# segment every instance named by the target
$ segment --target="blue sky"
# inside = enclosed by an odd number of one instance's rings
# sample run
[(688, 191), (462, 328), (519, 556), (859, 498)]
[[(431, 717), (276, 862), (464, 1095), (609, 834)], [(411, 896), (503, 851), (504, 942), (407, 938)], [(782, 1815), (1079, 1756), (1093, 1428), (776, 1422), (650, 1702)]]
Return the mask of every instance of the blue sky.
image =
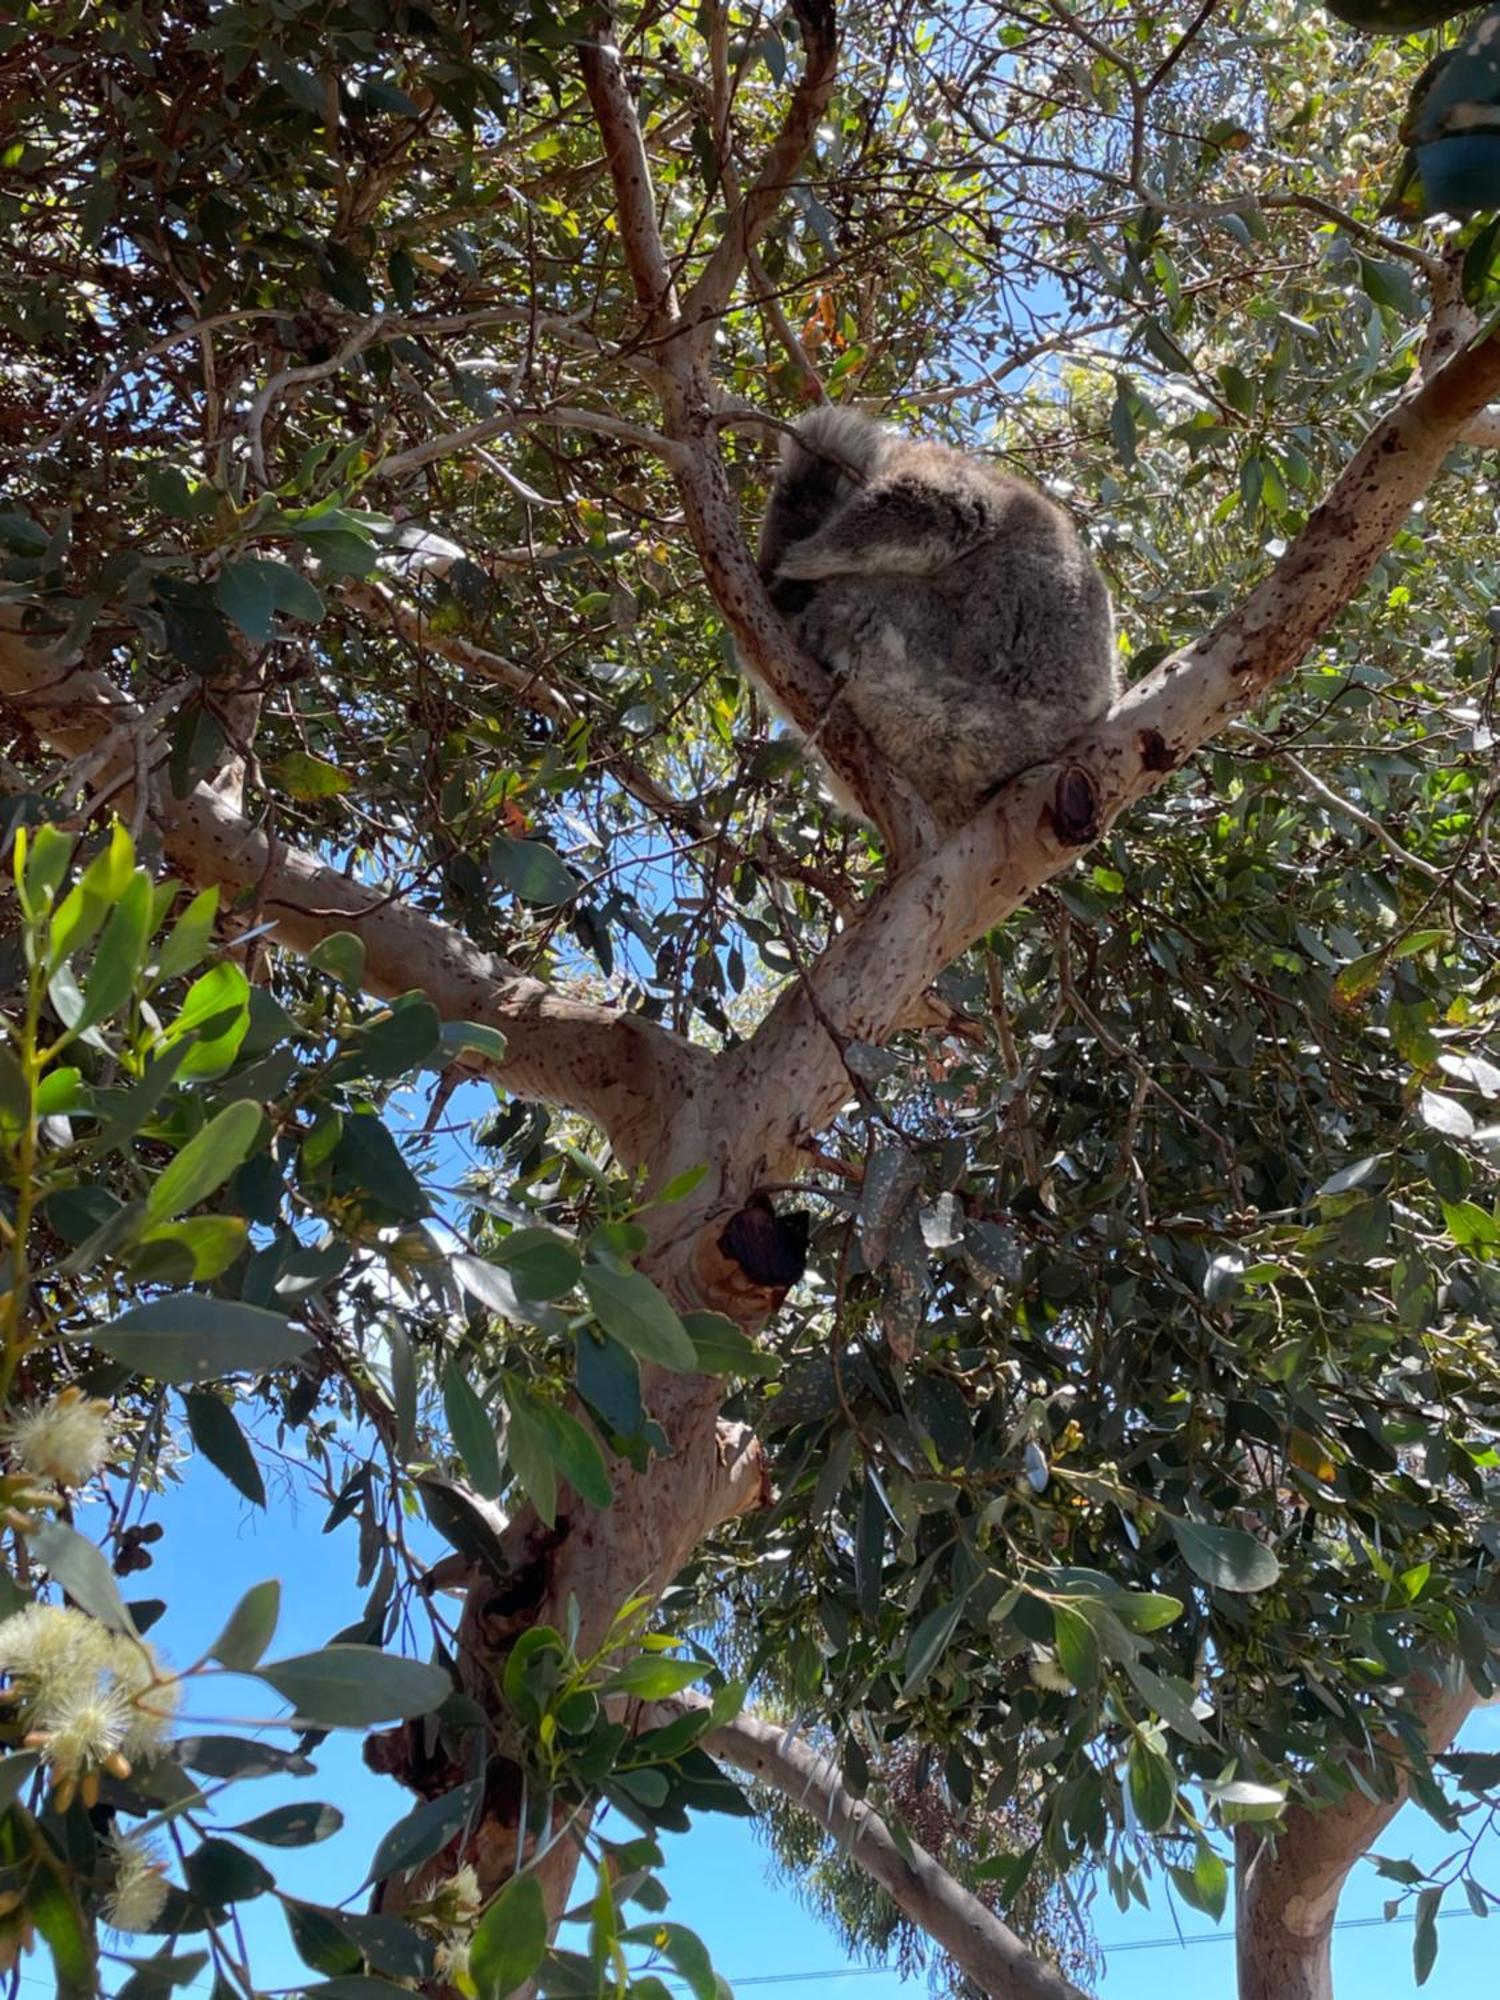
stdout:
[[(132, 1594), (164, 1596), (171, 1608), (155, 1635), (171, 1660), (189, 1662), (213, 1639), (244, 1589), (271, 1575), (283, 1580), (283, 1612), (272, 1656), (323, 1644), (355, 1611), (352, 1523), (324, 1537), (321, 1510), (273, 1496), (271, 1513), (261, 1516), (207, 1466), (193, 1465), (160, 1514), (167, 1529), (152, 1569), (131, 1580)], [(845, 1994), (857, 2000), (920, 2000), (926, 1986), (850, 1963), (835, 1937), (799, 1907), (790, 1891), (769, 1881), (763, 1851), (747, 1822), (706, 1815), (690, 1835), (669, 1840), (666, 1877), (674, 1919), (699, 1931), (723, 1975), (753, 1995), (764, 1980), (786, 2000)], [(398, 1788), (364, 1770), (357, 1733), (336, 1733), (316, 1752), (317, 1776), (300, 1780), (266, 1779), (242, 1784), (222, 1816), (232, 1823), (293, 1797), (326, 1799), (346, 1813), (344, 1830), (316, 1848), (265, 1855), (284, 1887), (309, 1900), (341, 1901), (360, 1883), (379, 1835), (410, 1803)], [(1188, 1944), (1175, 1937), (1173, 1914), (1165, 1901), (1122, 1917), (1107, 1901), (1094, 1906), (1098, 1934), (1110, 1958), (1102, 1992), (1106, 2000), (1156, 2000), (1190, 1992), (1193, 2000), (1234, 2000), (1233, 1950), (1228, 1935), (1187, 1909), (1176, 1913)], [(1413, 1993), (1409, 1925), (1342, 1930), (1336, 1941), (1336, 1985), (1342, 2000), (1394, 2000)], [(1493, 1980), (1491, 1926), (1466, 1915), (1444, 1922), (1438, 1967), (1422, 1992), (1436, 2000), (1466, 2000)], [(243, 1909), (256, 1974), (266, 1988), (293, 1986), (304, 1975), (272, 1900), (263, 1899)], [(184, 1718), (250, 1732), (248, 1723), (277, 1714), (275, 1701), (255, 1682), (215, 1681), (213, 1707), (195, 1699)], [(1385, 1852), (1437, 1859), (1449, 1843), (1418, 1811), (1407, 1810), (1383, 1844)], [(1349, 1886), (1341, 1913), (1344, 1920), (1377, 1917), (1388, 1888), (1365, 1867)], [(1500, 1750), (1500, 1707), (1478, 1714), (1465, 1741)], [(22, 1991), (30, 1997), (51, 1990), (44, 1956), (27, 1961)]]

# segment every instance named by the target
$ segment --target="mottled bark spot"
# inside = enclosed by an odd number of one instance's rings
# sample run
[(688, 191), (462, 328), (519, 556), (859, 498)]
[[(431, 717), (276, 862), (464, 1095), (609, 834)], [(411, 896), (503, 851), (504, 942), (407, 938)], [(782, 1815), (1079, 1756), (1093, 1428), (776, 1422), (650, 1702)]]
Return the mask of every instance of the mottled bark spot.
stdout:
[(1161, 773), (1173, 770), (1178, 759), (1160, 732), (1154, 729), (1146, 729), (1139, 737), (1139, 752), (1143, 766), (1149, 771)]
[(1098, 838), (1099, 828), (1097, 791), (1091, 775), (1080, 765), (1070, 765), (1059, 776), (1050, 810), (1053, 828), (1059, 840), (1068, 845), (1086, 845)]

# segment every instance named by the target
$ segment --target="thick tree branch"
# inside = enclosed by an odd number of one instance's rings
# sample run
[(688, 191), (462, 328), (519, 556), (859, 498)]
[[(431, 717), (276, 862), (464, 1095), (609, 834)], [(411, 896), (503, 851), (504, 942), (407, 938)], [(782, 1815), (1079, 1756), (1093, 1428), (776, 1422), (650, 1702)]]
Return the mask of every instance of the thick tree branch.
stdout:
[[(454, 929), (266, 834), (208, 786), (200, 785), (186, 799), (153, 796), (167, 854), (191, 881), (254, 893), (256, 907), (281, 941), (303, 954), (336, 930), (353, 929), (365, 943), (367, 990), (387, 997), (419, 987), (447, 1019), (485, 1023), (506, 1034), (508, 1056), (492, 1069), (509, 1090), (578, 1110), (601, 1125), (625, 1163), (634, 1167), (661, 1150), (662, 1135), (685, 1103), (706, 1096), (710, 1057), (657, 1025), (565, 997), (475, 946)], [(166, 757), (160, 741), (131, 739), (148, 720), (106, 676), (33, 644), (12, 626), (0, 626), (0, 702), (56, 748), (77, 756), (116, 736), (102, 775), (116, 768), (134, 785), (139, 770), (153, 771)]]
[[(1035, 1954), (1018, 1935), (914, 1841), (899, 1845), (881, 1816), (846, 1790), (834, 1762), (785, 1728), (746, 1714), (709, 1732), (702, 1745), (712, 1755), (770, 1785), (808, 1815), (839, 1843), (841, 1851), (884, 1889), (905, 1916), (937, 1944), (993, 2000), (1086, 2000), (1080, 1989)], [(701, 1698), (684, 1696), (652, 1705), (645, 1720), (653, 1726), (705, 1705)]]
[(1422, 1679), (1408, 1694), (1407, 1705), (1413, 1717), (1413, 1742), (1387, 1735), (1377, 1743), (1374, 1754), (1358, 1762), (1358, 1775), (1377, 1796), (1371, 1797), (1351, 1780), (1350, 1789), (1336, 1802), (1318, 1810), (1303, 1806), (1292, 1808), (1271, 1846), (1253, 1826), (1237, 1832), (1236, 1930), (1240, 2000), (1333, 2000), (1331, 1940), (1339, 1897), (1351, 1868), (1366, 1854), (1408, 1798), (1410, 1767), (1449, 1749), (1479, 1697), (1455, 1662), (1450, 1680)]

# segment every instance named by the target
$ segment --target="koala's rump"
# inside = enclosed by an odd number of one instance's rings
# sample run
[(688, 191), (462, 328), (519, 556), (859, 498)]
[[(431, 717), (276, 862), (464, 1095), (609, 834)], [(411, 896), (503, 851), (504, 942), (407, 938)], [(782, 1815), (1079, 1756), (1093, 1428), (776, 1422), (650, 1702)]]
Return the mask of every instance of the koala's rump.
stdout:
[(908, 579), (869, 576), (831, 579), (815, 587), (794, 618), (800, 637), (840, 684), (842, 697), (883, 754), (912, 781), (945, 824), (956, 825), (971, 815), (983, 797), (1021, 769), (1043, 760), (1109, 705), (1115, 688), (1108, 598), (1091, 562), (1078, 550), (1075, 573), (1061, 589), (1056, 549), (1034, 557), (1012, 547), (1005, 556), (982, 550), (916, 586)]

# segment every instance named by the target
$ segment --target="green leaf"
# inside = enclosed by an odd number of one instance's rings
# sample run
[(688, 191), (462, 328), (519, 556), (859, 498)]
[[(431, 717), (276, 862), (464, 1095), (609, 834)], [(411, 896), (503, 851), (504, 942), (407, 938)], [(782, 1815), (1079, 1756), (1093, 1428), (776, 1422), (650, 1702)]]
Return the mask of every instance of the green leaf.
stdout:
[(372, 1971), (387, 1974), (394, 1979), (424, 1983), (433, 1977), (436, 1953), (435, 1941), (419, 1933), (408, 1923), (377, 1913), (368, 1914), (342, 1910), (335, 1913), (338, 1924), (359, 1947)]
[(219, 906), (219, 889), (213, 885), (195, 895), (175, 924), (157, 953), (156, 978), (158, 982), (178, 977), (198, 963), (211, 940)]
[(1099, 1639), (1085, 1614), (1059, 1602), (1052, 1606), (1055, 1642), (1059, 1664), (1078, 1690), (1091, 1691), (1098, 1683), (1100, 1668)]
[(418, 1386), (415, 1361), (410, 1340), (399, 1318), (392, 1314), (384, 1319), (384, 1330), (388, 1351), (392, 1407), (396, 1422), (394, 1447), (396, 1458), (404, 1464), (414, 1455), (417, 1417)]
[(505, 1440), (506, 1456), (512, 1469), (544, 1523), (549, 1527), (555, 1525), (557, 1506), (557, 1475), (546, 1434), (523, 1407), (512, 1404), (509, 1409)]
[(1228, 1885), (1228, 1872), (1224, 1860), (1208, 1842), (1200, 1841), (1196, 1849), (1192, 1873), (1199, 1900), (1198, 1906), (1217, 1921), (1221, 1919), (1226, 1908)]
[(1439, 1943), (1436, 1921), (1444, 1893), (1443, 1885), (1435, 1885), (1420, 1889), (1416, 1902), (1413, 1947), (1413, 1967), (1415, 1983), (1419, 1986), (1425, 1984), (1435, 1964), (1438, 1953)]
[(352, 989), (358, 989), (363, 981), (366, 953), (363, 939), (351, 931), (336, 931), (321, 939), (308, 955), (308, 962), (316, 969), (329, 975)]
[(289, 565), (270, 557), (242, 557), (225, 565), (217, 580), (216, 595), (219, 607), (255, 645), (267, 643), (275, 634), (274, 614), (278, 612), (309, 624), (317, 624), (325, 614), (324, 601), (314, 586)]
[(416, 1220), (427, 1212), (427, 1198), (393, 1137), (377, 1114), (344, 1116), (338, 1140), (331, 1155), (331, 1164), (339, 1187), (368, 1196), (403, 1219)]
[(217, 1396), (204, 1390), (185, 1393), (183, 1400), (192, 1439), (205, 1458), (246, 1498), (257, 1506), (264, 1507), (266, 1503), (265, 1487), (258, 1465), (232, 1408)]
[(327, 760), (307, 752), (298, 750), (289, 752), (271, 764), (267, 773), (275, 787), (298, 800), (309, 802), (345, 794), (352, 790), (355, 782), (353, 776)]
[(276, 596), (272, 572), (279, 566), (268, 560), (250, 557), (227, 562), (219, 572), (215, 592), (218, 606), (253, 644), (262, 645), (269, 641), (273, 633)]
[(364, 1882), (375, 1884), (393, 1875), (408, 1873), (439, 1852), (454, 1838), (480, 1805), (484, 1782), (476, 1778), (432, 1800), (423, 1802), (388, 1829), (379, 1842)]
[(455, 1359), (449, 1362), (443, 1377), (444, 1406), (453, 1443), (476, 1490), (487, 1498), (496, 1499), (500, 1492), (501, 1468), (495, 1422), (468, 1381)]
[(624, 1932), (624, 1942), (647, 1946), (665, 1958), (686, 1981), (696, 2000), (718, 2000), (719, 1986), (708, 1951), (696, 1933), (677, 1924), (653, 1923)]
[(109, 1562), (101, 1550), (92, 1542), (61, 1521), (44, 1520), (28, 1532), (26, 1539), (33, 1556), (46, 1567), (55, 1582), (85, 1611), (112, 1630), (129, 1633), (133, 1628)]
[(274, 1634), (279, 1615), (281, 1588), (278, 1580), (270, 1579), (253, 1587), (242, 1597), (222, 1631), (208, 1650), (210, 1655), (232, 1671), (250, 1671), (259, 1663)]
[(160, 1298), (129, 1311), (106, 1327), (88, 1333), (89, 1343), (144, 1377), (175, 1385), (201, 1383), (242, 1372), (260, 1374), (297, 1358), (311, 1346), (311, 1338), (280, 1315), (251, 1306), (198, 1293), (179, 1293)]
[(475, 1929), (469, 1948), (469, 1971), (481, 2000), (503, 2000), (535, 1974), (546, 1951), (548, 1923), (541, 1887), (534, 1875), (513, 1876), (486, 1910)]
[(299, 1848), (319, 1843), (337, 1833), (344, 1824), (344, 1814), (331, 1804), (308, 1801), (278, 1807), (229, 1829), (242, 1837), (278, 1848)]
[(963, 1607), (963, 1597), (959, 1596), (931, 1611), (912, 1631), (908, 1640), (904, 1659), (903, 1697), (911, 1695), (920, 1687), (937, 1664), (950, 1641)]
[(82, 1013), (70, 1024), (78, 1034), (119, 1012), (131, 995), (146, 952), (154, 911), (152, 880), (144, 870), (136, 870), (107, 920), (88, 976)]
[[(23, 876), (25, 903), (31, 911), (40, 915), (51, 907), (57, 891), (65, 878), (76, 847), (75, 839), (45, 819), (30, 831)], [(128, 830), (118, 821), (114, 821), (106, 854), (113, 859), (123, 853), (124, 863), (106, 900), (113, 902), (123, 890), (134, 863), (134, 849)]]
[(594, 1438), (569, 1412), (531, 1393), (520, 1379), (508, 1374), (503, 1377), (505, 1398), (511, 1414), (511, 1440), (519, 1428), (530, 1428), (535, 1446), (543, 1451), (552, 1464), (579, 1496), (594, 1507), (607, 1508), (613, 1503), (613, 1489), (603, 1456)]
[(546, 1315), (548, 1309), (543, 1301), (521, 1297), (509, 1273), (487, 1260), (459, 1253), (451, 1259), (453, 1273), (463, 1290), (487, 1309), (514, 1324), (530, 1324)]
[(1109, 1609), (1129, 1630), (1138, 1634), (1147, 1634), (1171, 1624), (1182, 1615), (1184, 1607), (1180, 1599), (1162, 1594), (1131, 1591), (1109, 1598)]
[(1176, 1789), (1171, 1767), (1163, 1756), (1137, 1736), (1131, 1742), (1127, 1756), (1127, 1774), (1131, 1802), (1140, 1825), (1148, 1832), (1162, 1832), (1170, 1823), (1174, 1813)]
[(193, 580), (159, 575), (154, 584), (154, 596), (163, 618), (167, 650), (179, 661), (198, 674), (209, 675), (216, 667), (236, 657), (231, 632), (208, 587)]
[(226, 1106), (186, 1144), (155, 1181), (146, 1196), (146, 1215), (149, 1223), (167, 1220), (196, 1205), (223, 1185), (248, 1156), (264, 1121), (261, 1106), (248, 1098)]
[(697, 1370), (706, 1374), (768, 1379), (780, 1374), (781, 1362), (777, 1355), (761, 1347), (725, 1316), (707, 1311), (682, 1315), (682, 1324), (694, 1348)]
[(641, 1700), (661, 1700), (678, 1693), (706, 1675), (711, 1669), (705, 1662), (672, 1658), (644, 1652), (628, 1661), (606, 1681), (600, 1691), (601, 1698), (628, 1697)]
[(1126, 1656), (1120, 1663), (1137, 1692), (1155, 1714), (1185, 1740), (1197, 1744), (1206, 1744), (1210, 1740), (1207, 1732), (1193, 1711), (1192, 1692), (1185, 1684), (1158, 1674), (1147, 1668), (1139, 1660)]
[(1280, 1576), (1280, 1566), (1273, 1552), (1246, 1531), (1236, 1528), (1209, 1526), (1177, 1517), (1168, 1517), (1180, 1552), (1190, 1568), (1205, 1581), (1219, 1589), (1239, 1593), (1253, 1593), (1266, 1588)]
[(401, 1077), (428, 1061), (439, 1047), (442, 1026), (436, 1009), (424, 999), (399, 1005), (363, 1026), (356, 1045), (364, 1075), (385, 1081)]
[(221, 1275), (240, 1255), (248, 1240), (249, 1224), (238, 1216), (207, 1215), (158, 1224), (144, 1230), (131, 1260), (130, 1275), (136, 1282), (180, 1284), (209, 1281)]
[(32, 1091), (21, 1063), (5, 1043), (0, 1040), (0, 1140), (12, 1145), (30, 1125), (33, 1115)]
[(426, 1715), (441, 1705), (453, 1689), (448, 1674), (436, 1666), (353, 1644), (334, 1644), (324, 1649), (258, 1667), (255, 1673), (310, 1722), (336, 1727), (367, 1728), (380, 1723)]
[(491, 843), (488, 857), (490, 870), (500, 884), (524, 901), (543, 906), (555, 906), (572, 900), (580, 885), (553, 849), (540, 842), (521, 840), (500, 833)]
[(209, 1079), (223, 1074), (234, 1063), (249, 1030), (251, 987), (241, 968), (227, 960), (209, 969), (193, 982), (176, 1017), (164, 1029), (159, 1047), (164, 1051), (185, 1040), (191, 1044), (182, 1055), (178, 1073), (185, 1078)]
[(95, 1954), (91, 1931), (84, 1919), (68, 1874), (60, 1867), (38, 1868), (31, 1873), (25, 1901), (25, 1914), (46, 1941), (54, 1963), (54, 2000), (90, 2000), (98, 1991)]
[(696, 1351), (678, 1315), (660, 1291), (642, 1274), (635, 1271), (619, 1271), (601, 1264), (589, 1263), (583, 1270), (583, 1288), (603, 1329), (640, 1358), (677, 1372), (695, 1372), (698, 1366)]
[(490, 1253), (493, 1261), (507, 1270), (518, 1295), (531, 1300), (554, 1301), (576, 1287), (582, 1274), (582, 1260), (574, 1245), (553, 1231), (541, 1228), (522, 1228), (514, 1231)]
[(451, 1059), (470, 1052), (493, 1061), (502, 1061), (506, 1054), (508, 1045), (505, 1035), (498, 1030), (485, 1024), (459, 1021), (445, 1024), (442, 1033), (442, 1043), (447, 1056)]
[(184, 1859), (184, 1872), (189, 1889), (199, 1902), (211, 1908), (253, 1899), (275, 1887), (275, 1880), (263, 1863), (226, 1839), (212, 1836)]

